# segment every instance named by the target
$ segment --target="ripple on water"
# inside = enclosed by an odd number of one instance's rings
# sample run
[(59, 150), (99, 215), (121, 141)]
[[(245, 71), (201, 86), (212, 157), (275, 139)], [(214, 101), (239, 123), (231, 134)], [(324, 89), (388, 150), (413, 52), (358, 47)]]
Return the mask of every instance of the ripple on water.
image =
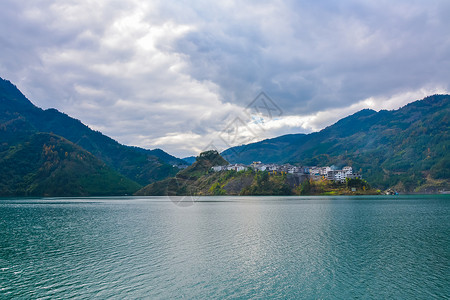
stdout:
[(188, 208), (180, 208), (167, 201), (141, 201), (109, 199), (50, 203), (48, 199), (43, 202), (32, 200), (22, 204), (12, 201), (1, 203), (0, 242), (0, 298), (98, 298), (102, 299), (143, 298), (161, 299), (176, 298), (333, 298), (339, 299), (360, 298), (368, 299), (391, 298), (449, 298), (450, 242), (449, 214), (450, 197), (404, 198), (388, 201), (384, 198), (322, 198), (318, 200), (314, 198), (234, 198), (229, 201), (216, 202), (213, 196)]

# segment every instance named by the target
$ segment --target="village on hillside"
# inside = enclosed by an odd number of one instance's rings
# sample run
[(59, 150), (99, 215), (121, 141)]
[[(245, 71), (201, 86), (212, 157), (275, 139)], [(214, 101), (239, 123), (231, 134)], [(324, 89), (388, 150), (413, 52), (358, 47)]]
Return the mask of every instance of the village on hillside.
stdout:
[(346, 166), (341, 169), (337, 169), (333, 166), (318, 167), (316, 166), (305, 167), (305, 166), (300, 167), (287, 164), (280, 165), (278, 164), (265, 164), (259, 161), (258, 162), (254, 162), (250, 165), (238, 164), (232, 164), (221, 166), (216, 166), (212, 167), (212, 171), (217, 172), (229, 170), (238, 171), (254, 170), (257, 171), (267, 171), (276, 174), (291, 174), (300, 177), (306, 177), (313, 180), (318, 180), (325, 179), (338, 182), (345, 182), (347, 178), (352, 179), (357, 178), (362, 179), (361, 175), (357, 173), (353, 173), (352, 167)]

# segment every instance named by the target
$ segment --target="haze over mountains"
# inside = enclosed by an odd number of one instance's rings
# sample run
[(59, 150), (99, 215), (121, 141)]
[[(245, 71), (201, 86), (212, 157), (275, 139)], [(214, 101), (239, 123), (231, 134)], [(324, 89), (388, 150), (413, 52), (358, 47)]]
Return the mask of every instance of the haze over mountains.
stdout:
[[(54, 109), (43, 110), (35, 106), (9, 81), (0, 78), (0, 195), (7, 196), (73, 196), (133, 194), (143, 186), (174, 176), (180, 170), (173, 165), (182, 165), (186, 162), (158, 149), (150, 150), (122, 145), (101, 133)], [(382, 189), (393, 187), (404, 192), (435, 192), (439, 190), (448, 190), (450, 174), (449, 137), (449, 95), (434, 95), (393, 111), (383, 111), (363, 110), (315, 133), (286, 135), (243, 146), (231, 148), (221, 154), (230, 163), (250, 163), (254, 161), (262, 161), (266, 163), (286, 163), (321, 166), (330, 165), (342, 166), (349, 165), (359, 172), (375, 187)]]

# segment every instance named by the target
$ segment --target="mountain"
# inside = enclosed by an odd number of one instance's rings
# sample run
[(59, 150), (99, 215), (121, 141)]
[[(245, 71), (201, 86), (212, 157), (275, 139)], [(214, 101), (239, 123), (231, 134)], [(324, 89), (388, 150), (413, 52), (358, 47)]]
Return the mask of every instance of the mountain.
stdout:
[(194, 156), (188, 156), (190, 157), (185, 157), (181, 159), (186, 162), (188, 165), (192, 165), (196, 160), (196, 157)]
[[(63, 138), (49, 133), (34, 133), (27, 138), (0, 153), (0, 196), (85, 196), (108, 195), (124, 195), (131, 194), (140, 188), (138, 184), (118, 173), (87, 151)], [(8, 132), (9, 128), (2, 126), (2, 133)]]
[(10, 147), (29, 138), (31, 134), (41, 132), (52, 133), (62, 137), (86, 150), (115, 170), (133, 181), (143, 185), (175, 175), (180, 170), (172, 165), (183, 165), (185, 162), (168, 154), (160, 149), (150, 150), (122, 145), (99, 132), (91, 129), (79, 121), (54, 109), (44, 110), (35, 106), (9, 81), (0, 78), (0, 126), (7, 126), (12, 129), (7, 132), (0, 133), (1, 142), (0, 151), (5, 151)]
[(432, 192), (449, 189), (450, 169), (450, 149), (449, 126), (450, 113), (449, 106), (450, 95), (435, 95), (411, 103), (397, 110), (388, 111), (384, 110), (377, 112), (373, 110), (365, 109), (341, 120), (319, 132), (308, 134), (293, 134), (265, 140), (255, 143), (227, 149), (221, 155), (231, 163), (244, 163), (248, 164), (254, 161), (261, 161), (267, 163), (287, 163), (316, 166), (334, 165), (339, 166), (349, 165), (363, 174), (364, 178), (377, 188), (385, 189), (391, 186), (402, 192)]
[[(201, 184), (198, 180), (210, 172), (211, 167), (219, 165), (228, 165), (227, 161), (223, 159), (217, 151), (212, 150), (201, 153), (194, 163), (174, 176), (161, 181), (150, 184), (146, 186), (137, 192), (136, 195), (188, 195), (195, 194)], [(208, 186), (202, 187), (203, 188), (210, 188)]]
[[(174, 177), (150, 184), (138, 191), (135, 195), (146, 196), (154, 195), (165, 196), (187, 196), (210, 195), (347, 195), (378, 194), (381, 192), (371, 188), (366, 181), (358, 179), (352, 179), (344, 183), (322, 180), (317, 181), (311, 180), (305, 175), (300, 176), (283, 172), (278, 172), (258, 171), (251, 169), (243, 170), (239, 171), (235, 170), (224, 170), (215, 172), (210, 169), (214, 166), (221, 166), (229, 164), (216, 150), (210, 150), (200, 154), (192, 165), (179, 173)], [(176, 199), (177, 202), (182, 200)]]

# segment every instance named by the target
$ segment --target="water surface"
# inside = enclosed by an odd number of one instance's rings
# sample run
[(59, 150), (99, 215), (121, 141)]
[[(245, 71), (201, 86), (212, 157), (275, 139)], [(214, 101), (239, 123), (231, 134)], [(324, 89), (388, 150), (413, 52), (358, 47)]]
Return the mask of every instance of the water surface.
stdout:
[(169, 198), (157, 197), (124, 198), (0, 199), (0, 298), (49, 299), (91, 298), (102, 299), (147, 298), (151, 299), (192, 298), (200, 299), (215, 298), (271, 299), (276, 298), (319, 299), (434, 299), (450, 298), (450, 195), (435, 196), (305, 197), (201, 197), (190, 207), (176, 206)]

